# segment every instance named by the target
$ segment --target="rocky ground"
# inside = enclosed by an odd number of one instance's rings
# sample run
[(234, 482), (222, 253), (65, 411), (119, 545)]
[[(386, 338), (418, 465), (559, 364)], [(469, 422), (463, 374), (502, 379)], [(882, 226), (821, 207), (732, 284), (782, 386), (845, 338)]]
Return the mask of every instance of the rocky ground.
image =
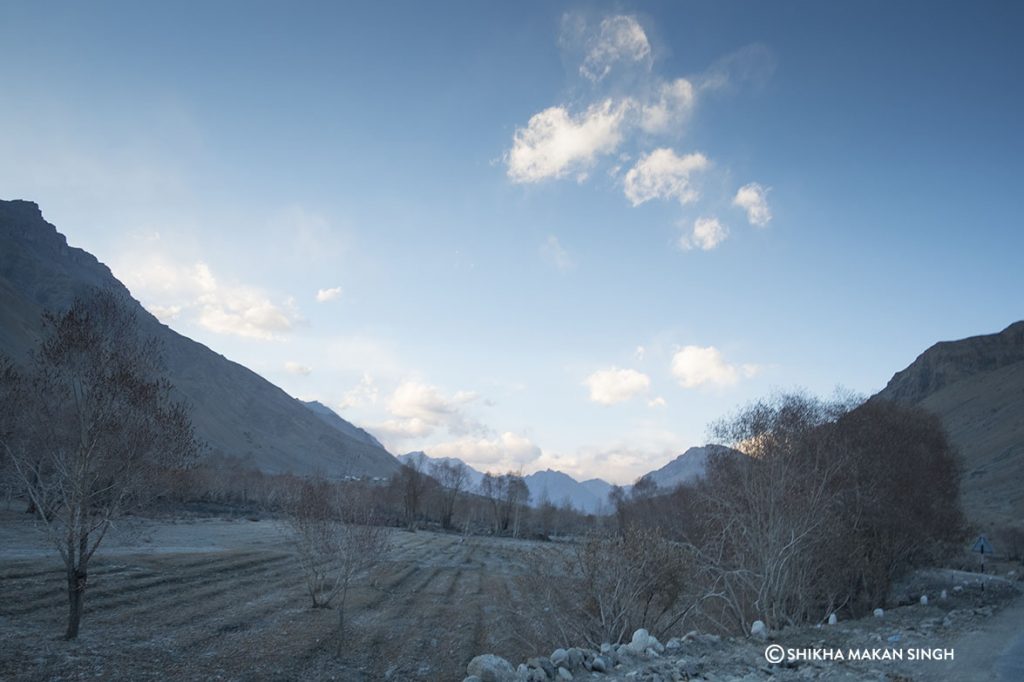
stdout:
[[(464, 682), (544, 682), (548, 680), (628, 680), (655, 682), (682, 680), (883, 680), (887, 681), (989, 679), (1019, 680), (1016, 656), (1024, 653), (1024, 602), (1016, 573), (1001, 577), (954, 571), (921, 571), (895, 589), (892, 598), (895, 607), (862, 619), (814, 627), (797, 627), (745, 637), (725, 638), (693, 631), (661, 643), (641, 629), (627, 645), (603, 645), (600, 650), (557, 649), (549, 656), (529, 659), (516, 666), (492, 654), (471, 660)], [(979, 674), (964, 673), (965, 662)], [(781, 661), (767, 660), (778, 652)], [(852, 651), (863, 660), (850, 660)], [(999, 654), (1005, 649), (1009, 653), (1000, 660)], [(845, 660), (827, 660), (838, 658), (837, 650)]]

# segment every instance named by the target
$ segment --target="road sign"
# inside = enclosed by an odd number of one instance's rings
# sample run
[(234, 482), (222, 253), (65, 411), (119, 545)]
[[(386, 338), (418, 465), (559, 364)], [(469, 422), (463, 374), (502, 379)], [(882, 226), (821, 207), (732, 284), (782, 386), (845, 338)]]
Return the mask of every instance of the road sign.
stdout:
[(971, 551), (983, 555), (981, 556), (994, 554), (993, 548), (986, 536), (987, 535), (980, 535), (974, 544)]

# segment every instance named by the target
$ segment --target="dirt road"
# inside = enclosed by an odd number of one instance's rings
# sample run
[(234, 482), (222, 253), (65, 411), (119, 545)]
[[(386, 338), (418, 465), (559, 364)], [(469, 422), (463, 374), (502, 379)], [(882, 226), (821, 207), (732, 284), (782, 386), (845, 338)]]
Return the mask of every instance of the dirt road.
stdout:
[(1006, 608), (988, 622), (984, 623), (976, 630), (964, 634), (953, 643), (956, 657), (953, 665), (944, 672), (941, 679), (962, 682), (1019, 682), (1024, 679), (1024, 598), (1019, 598), (1014, 604)]

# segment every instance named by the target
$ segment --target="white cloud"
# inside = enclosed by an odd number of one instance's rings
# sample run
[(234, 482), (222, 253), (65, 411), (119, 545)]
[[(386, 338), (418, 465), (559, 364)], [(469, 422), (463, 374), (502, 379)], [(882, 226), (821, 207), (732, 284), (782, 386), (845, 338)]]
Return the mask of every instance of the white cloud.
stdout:
[(643, 361), (645, 357), (646, 353), (646, 348), (642, 345), (638, 345), (634, 351), (634, 355), (635, 359), (639, 361)]
[(341, 287), (332, 287), (334, 288), (319, 289), (316, 294), (316, 301), (322, 303), (331, 301), (340, 297), (342, 293)]
[(693, 153), (680, 157), (670, 148), (660, 148), (640, 158), (634, 166), (627, 172), (624, 183), (625, 194), (635, 207), (654, 198), (665, 199), (675, 198), (683, 204), (691, 203), (699, 197), (698, 191), (692, 186), (690, 175), (708, 168), (709, 162), (703, 154)]
[(351, 389), (347, 391), (338, 405), (339, 409), (344, 410), (350, 408), (376, 404), (379, 393), (374, 378), (368, 373), (364, 372), (359, 383)]
[(683, 235), (678, 242), (681, 249), (688, 250), (693, 249), (712, 250), (728, 237), (728, 229), (716, 218), (701, 217), (695, 221), (691, 232)]
[(764, 227), (772, 218), (772, 214), (767, 202), (767, 195), (768, 189), (757, 183), (749, 183), (738, 190), (732, 203), (746, 211), (747, 218), (750, 224), (759, 227)]
[(649, 66), (651, 53), (650, 45), (645, 32), (634, 17), (618, 15), (606, 18), (600, 23), (600, 33), (592, 41), (586, 56), (579, 70), (581, 75), (595, 82), (599, 81), (610, 73), (614, 64), (621, 61), (630, 62), (642, 62)]
[(666, 400), (660, 396), (658, 396), (648, 401), (648, 406), (652, 408), (656, 408), (665, 407), (667, 404)]
[(163, 324), (168, 324), (179, 317), (183, 309), (181, 305), (166, 305), (150, 304), (145, 306), (148, 311), (160, 320)]
[(561, 244), (557, 237), (550, 234), (541, 246), (540, 251), (542, 259), (556, 269), (562, 272), (566, 272), (575, 268), (575, 262), (567, 251)]
[(479, 399), (479, 394), (469, 391), (459, 391), (450, 398), (445, 396), (439, 388), (416, 380), (408, 380), (400, 383), (388, 400), (387, 409), (393, 418), (375, 427), (375, 431), (379, 431), (392, 439), (400, 439), (427, 436), (442, 428), (455, 435), (479, 434), (487, 432), (486, 426), (465, 413), (463, 407)]
[(552, 178), (560, 178), (584, 171), (592, 164), (598, 155), (615, 151), (622, 139), (622, 126), (628, 107), (626, 101), (615, 105), (611, 99), (590, 106), (582, 115), (571, 116), (565, 107), (557, 106), (546, 109), (531, 117), (526, 128), (517, 128), (514, 134), (513, 147), (506, 153), (507, 175), (514, 183), (530, 183)]
[(596, 371), (587, 378), (583, 384), (589, 388), (591, 401), (606, 405), (610, 405), (622, 402), (647, 391), (650, 386), (650, 380), (648, 376), (636, 370), (613, 368)]
[(662, 84), (658, 90), (657, 99), (641, 106), (639, 126), (646, 132), (654, 134), (669, 133), (678, 130), (686, 122), (693, 111), (696, 101), (695, 90), (693, 84), (685, 78), (680, 78), (674, 81)]
[(202, 326), (215, 333), (262, 339), (275, 339), (290, 331), (300, 319), (291, 300), (276, 305), (261, 289), (244, 285), (222, 285), (206, 263), (198, 262), (190, 266), (182, 266), (169, 262), (158, 256), (131, 260), (132, 267), (117, 267), (117, 275), (146, 306), (164, 322), (181, 318), (186, 314), (193, 318)]
[(496, 472), (513, 471), (522, 468), (541, 458), (541, 449), (528, 438), (511, 432), (505, 432), (494, 438), (477, 438), (467, 437), (429, 447), (426, 451), (432, 457), (452, 457), (460, 459), (479, 470)]
[(712, 385), (722, 387), (734, 385), (742, 378), (748, 378), (758, 374), (759, 368), (755, 365), (736, 365), (726, 362), (719, 350), (712, 346), (705, 347), (690, 345), (678, 350), (673, 356), (671, 366), (671, 373), (683, 388), (695, 388), (706, 385)]
[(298, 375), (308, 375), (312, 372), (312, 368), (293, 361), (289, 361), (285, 363), (285, 369), (290, 373)]

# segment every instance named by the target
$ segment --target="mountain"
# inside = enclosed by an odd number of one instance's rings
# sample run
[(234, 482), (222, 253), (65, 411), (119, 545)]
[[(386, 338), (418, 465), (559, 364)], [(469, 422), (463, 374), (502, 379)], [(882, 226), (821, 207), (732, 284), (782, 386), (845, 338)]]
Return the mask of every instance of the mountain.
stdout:
[(420, 450), (396, 456), (397, 458), (403, 464), (415, 459), (420, 461), (425, 467), (426, 471), (429, 475), (430, 464), (435, 463), (461, 463), (466, 467), (468, 483), (466, 486), (466, 491), (477, 491), (483, 478), (484, 474), (457, 458), (445, 457), (438, 458), (430, 457)]
[(340, 431), (347, 436), (361, 442), (374, 447), (385, 449), (383, 445), (371, 434), (365, 430), (350, 423), (342, 418), (330, 408), (318, 401), (304, 401), (303, 403), (327, 424)]
[[(524, 476), (524, 480), (530, 492), (530, 505), (536, 507), (546, 500), (559, 506), (567, 502), (580, 511), (587, 513), (598, 513), (607, 507), (607, 495), (612, 485), (600, 479), (592, 479), (581, 483), (565, 473), (549, 469)], [(484, 474), (456, 458), (434, 458), (420, 451), (398, 455), (398, 460), (404, 463), (414, 459), (421, 460), (429, 474), (429, 464), (434, 463), (447, 462), (464, 464), (467, 469), (469, 482), (467, 491), (478, 491)]]
[(559, 506), (567, 503), (578, 510), (590, 514), (604, 513), (608, 508), (607, 491), (602, 496), (598, 492), (604, 483), (610, 491), (611, 485), (598, 479), (590, 479), (590, 485), (585, 485), (563, 472), (548, 469), (528, 475), (524, 479), (531, 493), (531, 505), (538, 506), (545, 500)]
[(594, 478), (580, 482), (579, 484), (600, 500), (607, 502), (609, 494), (614, 486), (610, 483), (598, 478)]
[(645, 475), (656, 483), (659, 489), (667, 492), (674, 489), (681, 483), (689, 483), (704, 476), (708, 457), (713, 452), (731, 450), (724, 446), (709, 444), (702, 447), (691, 447), (664, 466)]
[(171, 330), (142, 308), (105, 265), (84, 250), (71, 247), (54, 226), (45, 221), (37, 204), (25, 201), (0, 201), (0, 350), (20, 363), (37, 343), (41, 332), (41, 315), (44, 309), (61, 310), (77, 296), (94, 287), (109, 289), (128, 297), (136, 312), (141, 330), (163, 342), (166, 369), (177, 395), (192, 405), (192, 419), (198, 434), (208, 444), (210, 453), (234, 457), (269, 473), (292, 472), (302, 474), (320, 470), (329, 475), (387, 476), (398, 468), (398, 462), (378, 444), (351, 434), (250, 370)]
[(962, 491), (965, 509), (972, 520), (985, 524), (1013, 521), (1019, 523), (1024, 516), (1024, 368), (1024, 321), (1019, 321), (997, 333), (938, 343), (929, 348), (905, 369), (895, 374), (882, 391), (872, 398), (920, 406), (940, 417), (953, 443), (958, 449), (963, 471)]

